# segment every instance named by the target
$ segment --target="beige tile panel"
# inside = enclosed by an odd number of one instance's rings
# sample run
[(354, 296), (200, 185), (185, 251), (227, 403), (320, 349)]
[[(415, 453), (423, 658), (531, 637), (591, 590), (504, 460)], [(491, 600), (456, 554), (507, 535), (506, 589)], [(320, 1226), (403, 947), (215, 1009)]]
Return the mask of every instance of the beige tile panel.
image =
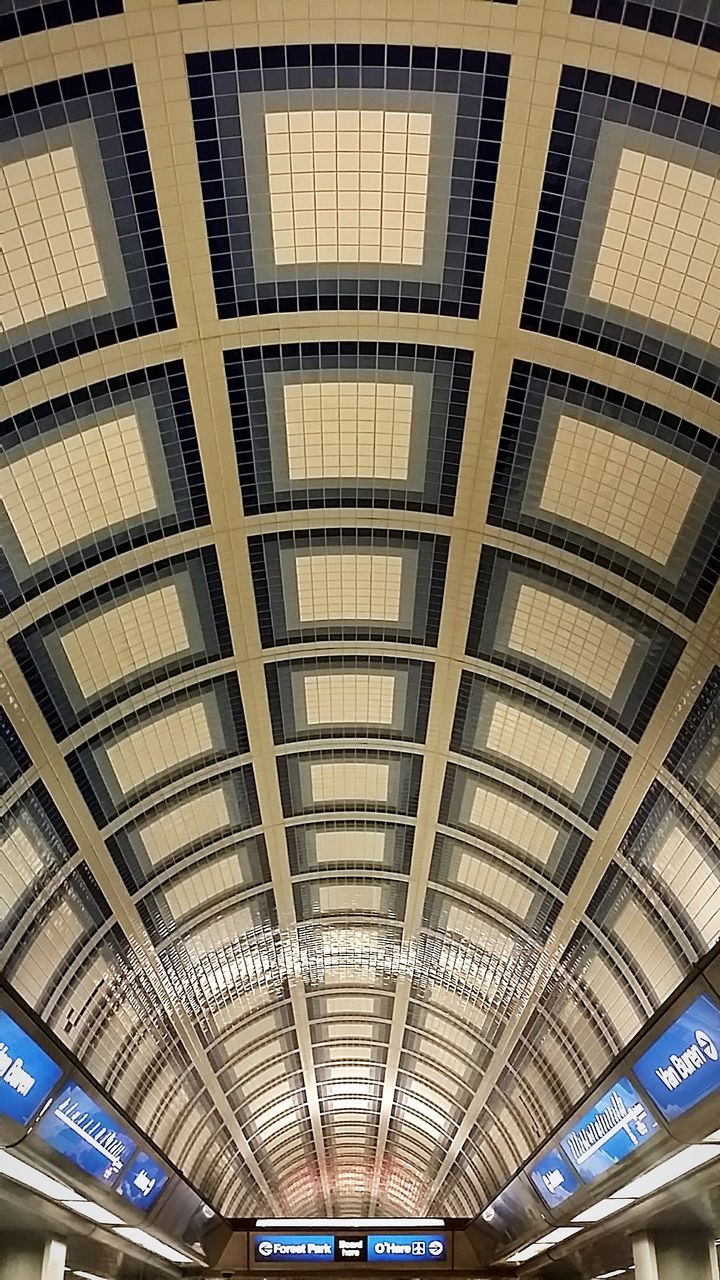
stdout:
[(179, 803), (139, 827), (138, 833), (146, 852), (152, 863), (158, 863), (178, 849), (210, 835), (227, 825), (230, 819), (224, 787), (220, 785)]
[(478, 784), (473, 801), (469, 821), (474, 825), (493, 834), (525, 851), (534, 859), (544, 864), (549, 860), (558, 839), (559, 831), (526, 806), (508, 798), (488, 787)]
[(315, 851), (318, 864), (351, 861), (380, 864), (384, 861), (387, 838), (385, 831), (359, 830), (318, 831), (315, 836)]
[(509, 641), (510, 648), (563, 672), (578, 682), (609, 698), (615, 693), (633, 648), (633, 638), (602, 618), (547, 590), (522, 583), (519, 593)]
[(106, 747), (107, 757), (122, 792), (126, 794), (134, 790), (147, 780), (203, 755), (213, 749), (212, 734), (203, 700), (197, 700), (139, 727)]
[(423, 262), (430, 141), (432, 118), (427, 114), (396, 111), (318, 110), (267, 113), (265, 123), (274, 253), (276, 264), (367, 262), (419, 265)]
[(403, 481), (407, 479), (413, 399), (412, 383), (324, 382), (289, 383), (284, 386), (285, 420), (290, 481), (342, 477), (373, 477)]
[(575, 792), (590, 756), (590, 749), (578, 738), (536, 715), (523, 710), (514, 704), (498, 698), (495, 703), (487, 736), (487, 747), (541, 775), (567, 791)]
[(76, 156), (73, 147), (61, 147), (43, 154), (12, 162), (0, 168), (0, 235), (4, 251), (0, 259), (0, 331), (12, 330), (23, 324), (64, 311), (79, 304), (106, 297), (106, 288)]
[(189, 642), (179, 595), (175, 586), (156, 587), (122, 604), (113, 606), (61, 636), (61, 643), (82, 693), (87, 698), (131, 676), (136, 672), (188, 650)]
[(366, 673), (333, 673), (328, 675), (304, 676), (304, 682), (307, 720), (309, 725), (338, 723), (357, 724), (392, 724), (395, 681), (395, 677)]
[(670, 458), (610, 430), (563, 415), (559, 421), (540, 503), (542, 509), (570, 520), (624, 545), (664, 566), (672, 553), (700, 481), (700, 475)]
[(58, 552), (110, 527), (131, 521), (156, 509), (156, 499), (137, 420), (132, 414), (118, 420), (87, 428), (45, 448), (35, 449), (4, 468), (0, 474), (0, 495), (17, 538), (30, 565), (37, 565)]
[(296, 569), (300, 621), (303, 623), (333, 619), (373, 619), (398, 622), (403, 563), (402, 557), (382, 554), (317, 553), (297, 556)]
[(590, 291), (592, 297), (674, 328), (710, 344), (717, 344), (720, 333), (720, 178), (625, 147), (621, 154), (602, 241)]
[(384, 802), (388, 801), (390, 771), (389, 764), (361, 760), (353, 762), (319, 763), (310, 765), (311, 788), (313, 801), (317, 803), (328, 801), (351, 801)]

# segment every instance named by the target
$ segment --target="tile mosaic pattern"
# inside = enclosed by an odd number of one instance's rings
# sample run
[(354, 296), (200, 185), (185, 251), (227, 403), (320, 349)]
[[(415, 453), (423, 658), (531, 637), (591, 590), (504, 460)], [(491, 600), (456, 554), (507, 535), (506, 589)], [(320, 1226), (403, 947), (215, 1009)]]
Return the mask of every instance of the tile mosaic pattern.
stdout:
[(262, 643), (265, 647), (308, 640), (401, 640), (431, 646), (436, 642), (442, 601), (448, 542), (444, 537), (395, 531), (336, 528), (313, 531), (299, 531), (248, 538)]
[(716, 52), (720, 52), (720, 20), (716, 0), (662, 0), (661, 4), (653, 0), (573, 0), (572, 13), (605, 21), (619, 23), (637, 30), (646, 31), (672, 39), (679, 40)]
[(187, 64), (218, 312), (221, 318), (279, 311), (371, 309), (477, 316), (480, 302), (507, 85), (508, 59), (503, 54), (399, 46), (289, 46), (189, 54)]
[(501, 768), (505, 773), (561, 802), (566, 808), (595, 826), (602, 818), (629, 762), (628, 755), (575, 719), (556, 710), (541, 698), (516, 690), (510, 685), (465, 671), (461, 679), (451, 741), (451, 749), (485, 764)]
[[(717, 452), (711, 399), (717, 392), (719, 170), (716, 109), (698, 100), (704, 63), (651, 36), (634, 85), (598, 76), (613, 43), (624, 67), (636, 34), (569, 15), (566, 39), (549, 9), (536, 14), (546, 59), (541, 79), (527, 79), (527, 23), (476, 1), (468, 12), (490, 53), (426, 47), (444, 36), (424, 23), (422, 48), (301, 44), (313, 34), (304, 19), (272, 35), (295, 43), (256, 50), (252, 15), (241, 35), (214, 30), (223, 6), (165, 10), (179, 40), (157, 30), (135, 65), (95, 74), (141, 38), (144, 4), (81, 24), (73, 1), (0, 0), (0, 20), (21, 15), (30, 38), (8, 45), (12, 86), (0, 143), (0, 226), (8, 242), (0, 276), (11, 421), (4, 425), (2, 603), (11, 654), (0, 726), (2, 981), (29, 1003), (90, 1074), (216, 1207), (229, 1214), (475, 1214), (503, 1184), (511, 1209), (515, 1171), (612, 1068), (615, 1056), (717, 945), (720, 904), (718, 683), (709, 646), (717, 630)], [(670, 722), (678, 737), (649, 789), (628, 785)], [(644, 0), (613, 13), (604, 14), (656, 32), (669, 20)], [(673, 0), (676, 39), (715, 15)], [(544, 184), (521, 337), (517, 328), (540, 182)], [(37, 50), (52, 58), (56, 82), (33, 85)], [(523, 1012), (523, 1033), (507, 1041), (508, 1020)], [(545, 92), (563, 76), (556, 110)], [(672, 80), (688, 97), (650, 87)], [(605, 848), (605, 822), (621, 837)]]
[[(0, 275), (2, 382), (8, 382), (78, 354), (143, 334), (174, 327), (175, 317), (133, 67), (120, 66), (17, 91), (0, 100), (0, 187), (8, 233), (6, 265)], [(57, 292), (50, 294), (45, 284), (47, 263), (54, 261), (59, 272)], [(62, 198), (54, 173), (71, 175), (73, 192)], [(92, 191), (92, 213), (85, 206), (84, 190)], [(69, 217), (53, 211), (62, 203)], [(36, 248), (25, 249), (29, 233)], [(55, 227), (58, 216), (66, 226)]]
[(79, 22), (123, 13), (123, 0), (3, 0), (0, 4), (0, 40), (7, 40)]
[(471, 353), (458, 349), (383, 342), (325, 342), (241, 349), (224, 353), (245, 514), (331, 506), (398, 508), (452, 515), (472, 367)]
[(209, 514), (196, 433), (183, 364), (179, 362), (137, 370), (88, 387), (27, 410), (1, 425), (4, 459), (0, 475), (2, 549), (0, 565), (4, 609), (8, 610), (85, 568), (145, 542), (208, 523)]
[(94, 717), (101, 708), (110, 708), (137, 691), (231, 653), (231, 645), (215, 551), (209, 548), (162, 561), (113, 581), (65, 606), (10, 638), (10, 646), (51, 729), (58, 739)]
[(720, 463), (717, 440), (707, 432), (655, 406), (589, 381), (518, 361), (513, 367), (488, 514), (489, 522), (569, 550), (639, 585), (697, 619), (717, 581)]
[(679, 636), (614, 597), (560, 571), (551, 570), (525, 558), (486, 547), (481, 556), (467, 646), (468, 655), (485, 658), (558, 691), (624, 729), (634, 739), (641, 734), (685, 646)]
[(281, 744), (316, 738), (395, 738), (418, 742), (424, 741), (431, 697), (433, 673), (432, 664), (397, 658), (341, 657), (319, 657), (290, 660), (266, 666), (265, 671), (275, 742)]
[(195, 771), (247, 752), (249, 744), (236, 675), (228, 675), (187, 687), (115, 722), (111, 729), (95, 735), (67, 757), (73, 775), (93, 816), (100, 826), (155, 791)]
[(562, 73), (522, 317), (524, 328), (569, 340), (633, 362), (713, 398), (718, 398), (717, 297), (716, 179), (720, 132), (720, 113), (717, 107), (646, 84), (567, 66)]

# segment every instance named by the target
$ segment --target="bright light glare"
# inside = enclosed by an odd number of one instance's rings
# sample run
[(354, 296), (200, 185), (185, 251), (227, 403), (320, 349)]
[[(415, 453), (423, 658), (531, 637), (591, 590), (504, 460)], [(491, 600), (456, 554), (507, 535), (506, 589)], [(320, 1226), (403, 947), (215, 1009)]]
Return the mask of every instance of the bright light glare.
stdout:
[(93, 1273), (89, 1273), (82, 1270), (77, 1270), (72, 1273), (73, 1275), (80, 1278), (80, 1280), (105, 1280), (105, 1277), (101, 1277)]
[(67, 1205), (73, 1212), (99, 1224), (112, 1226), (123, 1224), (123, 1219), (97, 1203), (84, 1200)]
[(554, 1244), (562, 1242), (580, 1231), (582, 1227), (577, 1226), (573, 1227), (558, 1227), (540, 1239), (510, 1255), (505, 1261), (518, 1263), (526, 1261), (545, 1251)]
[(695, 1144), (689, 1146), (632, 1181), (612, 1195), (611, 1199), (638, 1199), (648, 1195), (720, 1156), (720, 1145)]
[(572, 1222), (577, 1223), (591, 1223), (600, 1221), (620, 1211), (633, 1203), (632, 1199), (607, 1198), (600, 1201), (573, 1217)]
[(131, 1227), (117, 1227), (113, 1229), (116, 1234), (169, 1261), (180, 1263), (192, 1263), (197, 1265), (198, 1260), (185, 1254), (163, 1242), (142, 1229)]
[(285, 1219), (256, 1219), (256, 1227), (267, 1229), (303, 1227), (314, 1228), (324, 1227), (351, 1228), (408, 1228), (441, 1227), (445, 1225), (445, 1218), (403, 1218), (393, 1219), (371, 1218), (295, 1218)]
[[(604, 1273), (593, 1278), (593, 1280), (612, 1280), (616, 1277), (628, 1274), (628, 1270), (624, 1268)], [(635, 1268), (630, 1268), (631, 1270)]]
[(82, 1201), (84, 1197), (69, 1187), (16, 1157), (4, 1150), (0, 1150), (0, 1174), (50, 1199), (70, 1204), (74, 1201)]

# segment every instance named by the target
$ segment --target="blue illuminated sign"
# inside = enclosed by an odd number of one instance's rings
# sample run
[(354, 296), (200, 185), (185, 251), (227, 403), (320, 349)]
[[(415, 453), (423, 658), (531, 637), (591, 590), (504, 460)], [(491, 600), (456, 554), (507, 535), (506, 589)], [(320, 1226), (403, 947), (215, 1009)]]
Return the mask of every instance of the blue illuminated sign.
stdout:
[(56, 1151), (70, 1160), (82, 1170), (101, 1181), (113, 1183), (135, 1151), (135, 1140), (119, 1129), (113, 1119), (107, 1114), (72, 1081), (41, 1118), (36, 1129), (37, 1134)]
[(580, 1184), (576, 1175), (560, 1152), (553, 1150), (533, 1165), (529, 1171), (531, 1180), (548, 1207), (557, 1207), (578, 1190)]
[(22, 1124), (27, 1124), (40, 1108), (64, 1072), (5, 1012), (0, 1011), (0, 1113)]
[(168, 1174), (146, 1153), (140, 1152), (123, 1172), (116, 1191), (134, 1206), (144, 1210), (149, 1209), (156, 1200), (167, 1181)]
[(408, 1262), (414, 1264), (422, 1262), (437, 1263), (445, 1260), (447, 1256), (446, 1237), (443, 1233), (434, 1234), (387, 1234), (383, 1235), (373, 1234), (367, 1236), (367, 1262), (377, 1262), (386, 1264), (396, 1262)]
[(325, 1262), (333, 1262), (335, 1258), (335, 1242), (334, 1235), (256, 1234), (254, 1238), (254, 1256), (256, 1262), (312, 1263)]
[(671, 1119), (681, 1115), (720, 1088), (720, 1007), (706, 995), (701, 995), (667, 1029), (637, 1061), (633, 1068), (634, 1074), (666, 1118)]
[(561, 1140), (561, 1146), (585, 1182), (591, 1182), (636, 1150), (658, 1130), (658, 1126), (628, 1079), (621, 1078), (582, 1118)]

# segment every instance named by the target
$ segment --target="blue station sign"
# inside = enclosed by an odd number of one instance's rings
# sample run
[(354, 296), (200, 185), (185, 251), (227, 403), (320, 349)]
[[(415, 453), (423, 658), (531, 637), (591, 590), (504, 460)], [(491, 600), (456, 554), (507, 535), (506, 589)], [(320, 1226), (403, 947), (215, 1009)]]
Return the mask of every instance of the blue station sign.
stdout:
[(0, 1113), (22, 1124), (28, 1124), (45, 1101), (63, 1073), (62, 1068), (56, 1063), (4, 1011), (0, 1011)]
[(390, 1264), (400, 1262), (415, 1264), (420, 1263), (436, 1264), (445, 1261), (447, 1257), (447, 1242), (445, 1233), (425, 1234), (402, 1234), (388, 1233), (383, 1235), (369, 1234), (367, 1238), (367, 1262)]
[(168, 1174), (148, 1155), (141, 1151), (124, 1170), (116, 1189), (118, 1194), (134, 1206), (142, 1210), (148, 1210), (158, 1198), (167, 1180)]
[(561, 1140), (561, 1147), (585, 1182), (591, 1182), (631, 1154), (657, 1132), (658, 1125), (628, 1079), (620, 1078)]
[(579, 1189), (580, 1184), (576, 1175), (561, 1153), (554, 1149), (530, 1168), (529, 1175), (536, 1189), (547, 1206), (553, 1208), (559, 1206)]
[(37, 1135), (57, 1152), (73, 1162), (76, 1166), (96, 1179), (113, 1184), (137, 1148), (134, 1139), (119, 1128), (114, 1120), (72, 1081), (65, 1088), (40, 1119), (36, 1131)]
[(257, 1233), (254, 1238), (254, 1257), (256, 1262), (265, 1263), (313, 1263), (333, 1262), (335, 1258), (335, 1240), (333, 1235), (317, 1234), (308, 1235), (302, 1234), (263, 1234)]
[(666, 1118), (671, 1119), (682, 1115), (720, 1088), (720, 1007), (709, 997), (701, 994), (657, 1039), (637, 1061), (632, 1069), (638, 1080)]

